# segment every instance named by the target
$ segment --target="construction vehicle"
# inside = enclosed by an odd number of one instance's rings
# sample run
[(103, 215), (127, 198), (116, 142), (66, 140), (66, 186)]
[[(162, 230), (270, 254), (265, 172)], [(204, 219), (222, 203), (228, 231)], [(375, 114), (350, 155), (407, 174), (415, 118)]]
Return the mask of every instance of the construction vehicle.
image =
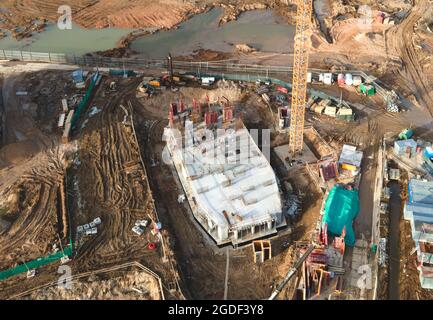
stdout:
[(303, 149), (303, 136), (305, 116), (305, 110), (307, 90), (308, 70), (309, 52), (311, 41), (311, 30), (312, 8), (313, 0), (296, 0), (297, 7), (296, 28), (294, 54), (292, 92), (292, 104), (291, 115), (290, 132), (289, 151), (292, 156), (302, 153)]

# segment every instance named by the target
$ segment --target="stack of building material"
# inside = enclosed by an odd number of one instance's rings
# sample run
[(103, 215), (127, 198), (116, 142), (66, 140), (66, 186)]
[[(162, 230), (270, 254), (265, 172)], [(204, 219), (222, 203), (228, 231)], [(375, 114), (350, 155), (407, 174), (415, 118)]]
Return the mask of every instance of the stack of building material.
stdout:
[(338, 109), (336, 116), (337, 119), (342, 120), (348, 121), (352, 121), (354, 120), (354, 116), (353, 111), (350, 107), (342, 107)]
[(327, 106), (324, 110), (324, 114), (334, 118), (336, 117), (337, 107), (333, 106)]
[(386, 109), (387, 112), (398, 113), (400, 111), (398, 106), (395, 102), (391, 101), (388, 101)]

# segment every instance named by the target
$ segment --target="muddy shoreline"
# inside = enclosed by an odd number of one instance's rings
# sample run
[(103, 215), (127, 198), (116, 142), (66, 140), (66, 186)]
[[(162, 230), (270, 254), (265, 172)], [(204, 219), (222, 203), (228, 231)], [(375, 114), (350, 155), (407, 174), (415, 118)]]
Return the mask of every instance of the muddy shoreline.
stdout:
[[(191, 9), (175, 23), (169, 27), (159, 26), (154, 27), (142, 25), (137, 29), (124, 36), (118, 40), (115, 47), (106, 50), (89, 53), (91, 55), (95, 54), (107, 57), (129, 57), (139, 53), (130, 48), (132, 42), (147, 35), (170, 30), (177, 29), (179, 25), (197, 15), (206, 13), (216, 8), (222, 9), (222, 14), (219, 21), (219, 27), (231, 21), (236, 21), (241, 14), (249, 11), (270, 9), (274, 11), (276, 15), (287, 18), (287, 24), (293, 23), (292, 14), (295, 14), (295, 7), (291, 4), (287, 5), (275, 0), (270, 1), (260, 0), (245, 0), (241, 1), (223, 0), (201, 4)], [(5, 13), (0, 12), (0, 16), (4, 21), (0, 23), (0, 32), (5, 31), (9, 32), (11, 37), (17, 40), (29, 38), (46, 30), (47, 25), (56, 21), (52, 17), (40, 18), (37, 25), (32, 19), (24, 19), (26, 14), (24, 11), (20, 24), (14, 24), (7, 20)], [(224, 55), (226, 53), (212, 54), (203, 48), (192, 53), (192, 56), (202, 55), (203, 52), (207, 52), (202, 56), (215, 55)], [(78, 18), (73, 21), (80, 27), (87, 28)], [(114, 26), (110, 25), (103, 25), (96, 28), (105, 29)], [(189, 60), (189, 55), (183, 58)], [(80, 9), (81, 11), (86, 9)]]

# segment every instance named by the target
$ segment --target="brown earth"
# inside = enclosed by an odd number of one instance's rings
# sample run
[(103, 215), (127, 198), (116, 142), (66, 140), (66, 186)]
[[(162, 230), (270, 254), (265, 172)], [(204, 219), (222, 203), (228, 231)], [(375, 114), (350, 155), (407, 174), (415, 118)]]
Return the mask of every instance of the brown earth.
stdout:
[[(117, 0), (79, 0), (71, 3), (73, 21), (84, 28), (105, 28), (109, 27), (128, 28), (172, 28), (193, 15), (204, 12), (215, 6), (220, 6), (224, 8), (224, 13), (221, 19), (221, 23), (236, 19), (243, 11), (272, 7), (281, 8), (282, 13), (287, 6), (281, 2), (276, 0), (269, 1), (261, 0), (242, 0), (242, 4), (235, 0), (219, 0), (215, 1), (209, 0), (197, 2), (190, 0), (157, 0), (145, 3), (134, 0), (121, 1)], [(43, 1), (39, 0), (5, 0), (1, 3), (3, 9), (0, 13), (0, 17), (5, 20), (0, 24), (0, 28), (11, 30), (15, 37), (21, 37), (32, 36), (30, 32), (43, 29), (45, 23), (57, 21), (60, 15), (57, 11), (59, 6), (64, 5), (64, 1), (58, 0)], [(34, 21), (38, 19), (44, 23), (36, 25)]]

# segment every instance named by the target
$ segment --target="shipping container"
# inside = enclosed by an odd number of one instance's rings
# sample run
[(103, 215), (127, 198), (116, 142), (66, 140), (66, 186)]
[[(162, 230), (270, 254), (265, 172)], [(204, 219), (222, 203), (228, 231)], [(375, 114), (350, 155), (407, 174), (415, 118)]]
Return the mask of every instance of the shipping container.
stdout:
[(345, 78), (344, 74), (340, 73), (339, 75), (338, 73), (337, 81), (339, 86), (342, 87), (345, 85)]
[(367, 96), (371, 96), (375, 94), (375, 87), (373, 85), (369, 84), (361, 84), (360, 87), (361, 93)]
[(353, 84), (353, 78), (352, 74), (346, 74), (345, 77), (345, 84), (349, 86), (352, 86)]
[(58, 127), (60, 128), (64, 126), (66, 115), (67, 114), (64, 113), (60, 114), (58, 122)]
[(353, 86), (359, 86), (363, 83), (362, 78), (361, 76), (353, 76)]
[(327, 106), (324, 111), (324, 114), (332, 117), (336, 117), (336, 114), (337, 108), (333, 106)]

